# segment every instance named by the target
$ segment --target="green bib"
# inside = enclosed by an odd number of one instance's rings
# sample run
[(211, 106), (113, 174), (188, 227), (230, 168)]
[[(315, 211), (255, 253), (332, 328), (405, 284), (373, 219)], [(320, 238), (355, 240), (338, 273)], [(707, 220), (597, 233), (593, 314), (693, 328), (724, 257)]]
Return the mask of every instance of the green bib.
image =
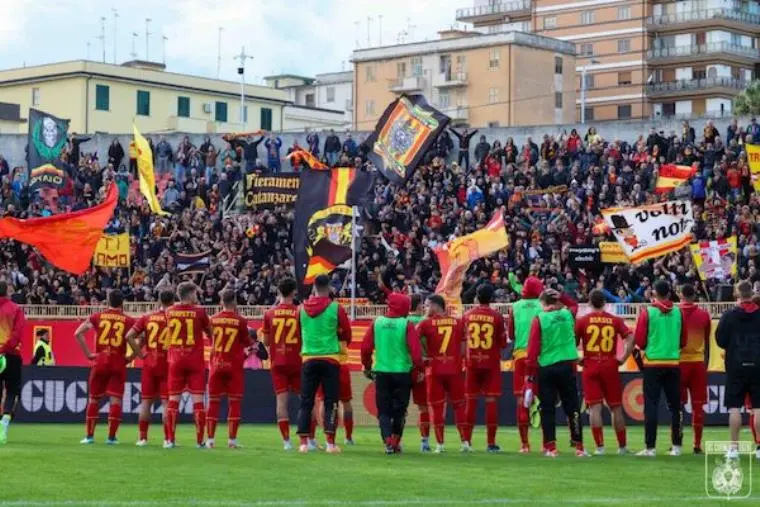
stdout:
[(408, 323), (406, 318), (391, 318), (382, 316), (377, 318), (373, 325), (375, 353), (374, 371), (385, 373), (409, 373), (412, 368), (412, 363), (406, 340), (406, 330)]
[(564, 361), (573, 361), (578, 359), (578, 354), (576, 346), (574, 328), (574, 319), (572, 314), (566, 307), (559, 310), (548, 312), (543, 312), (538, 315), (541, 328), (541, 349), (538, 360), (538, 364), (543, 367)]
[(416, 326), (418, 324), (423, 320), (424, 320), (424, 316), (420, 315), (411, 315), (407, 316), (408, 323), (409, 322)]
[(43, 358), (38, 364), (45, 366), (53, 366), (55, 363), (53, 357), (52, 351), (52, 347), (47, 343), (41, 340), (37, 342), (35, 349), (35, 356), (37, 349), (42, 348), (44, 352)]
[(513, 312), (515, 339), (514, 350), (526, 350), (527, 348), (532, 322), (543, 310), (539, 299), (523, 299), (513, 303)]
[(337, 334), (338, 324), (338, 303), (332, 301), (329, 306), (321, 313), (315, 317), (310, 317), (303, 308), (300, 313), (300, 319), (302, 334), (302, 348), (301, 352), (302, 356), (326, 356), (339, 354), (340, 350), (340, 346)]
[(681, 311), (677, 308), (672, 309), (670, 312), (664, 313), (660, 309), (649, 305), (646, 309), (648, 314), (648, 330), (647, 345), (645, 351), (647, 360), (660, 361), (678, 361), (680, 358), (680, 340), (682, 321)]

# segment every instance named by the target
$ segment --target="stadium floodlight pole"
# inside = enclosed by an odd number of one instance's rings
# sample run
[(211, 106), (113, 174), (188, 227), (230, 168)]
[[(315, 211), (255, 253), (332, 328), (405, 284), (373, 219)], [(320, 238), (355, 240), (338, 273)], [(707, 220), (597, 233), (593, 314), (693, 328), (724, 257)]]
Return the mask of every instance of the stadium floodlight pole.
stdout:
[(357, 217), (359, 210), (357, 206), (352, 206), (352, 216), (351, 239), (351, 294), (350, 317), (353, 322), (356, 318), (356, 253), (357, 247), (356, 243), (357, 235)]
[(240, 76), (241, 81), (240, 100), (240, 123), (243, 131), (245, 131), (246, 121), (244, 114), (245, 108), (245, 63), (247, 59), (253, 59), (253, 57), (245, 53), (245, 47), (243, 45), (240, 54), (235, 57), (235, 59), (239, 60), (238, 73)]
[(112, 8), (114, 26), (113, 27), (113, 63), (117, 65), (117, 42), (118, 34), (117, 29), (119, 14), (117, 8)]
[(99, 37), (97, 37), (101, 40), (102, 52), (102, 63), (106, 63), (106, 58), (105, 35), (105, 26), (106, 18), (102, 15), (100, 19), (101, 23), (101, 33)]
[(218, 27), (218, 43), (217, 66), (217, 72), (216, 76), (218, 80), (220, 78), (221, 68), (222, 57), (221, 56), (221, 51), (222, 37), (223, 27), (219, 26), (221, 27)]
[(153, 20), (150, 18), (146, 18), (145, 21), (145, 33), (146, 41), (145, 39), (146, 49), (146, 61), (150, 61), (149, 54), (149, 44), (151, 32), (149, 30), (150, 22)]

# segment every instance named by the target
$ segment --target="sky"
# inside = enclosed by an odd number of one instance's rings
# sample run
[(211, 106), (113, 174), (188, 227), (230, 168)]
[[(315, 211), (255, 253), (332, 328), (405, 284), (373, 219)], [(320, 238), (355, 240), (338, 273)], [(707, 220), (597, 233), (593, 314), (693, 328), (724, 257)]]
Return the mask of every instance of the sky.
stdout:
[[(400, 32), (407, 31), (406, 42), (434, 39), (438, 30), (455, 26), (455, 9), (470, 6), (474, 0), (132, 0), (120, 2), (104, 0), (0, 0), (0, 69), (12, 68), (86, 58), (102, 62), (101, 17), (105, 17), (105, 56), (108, 63), (132, 60), (133, 47), (137, 58), (154, 61), (166, 60), (167, 70), (216, 78), (219, 46), (219, 27), (223, 28), (221, 35), (221, 79), (238, 80), (236, 56), (243, 46), (253, 59), (246, 62), (247, 81), (260, 83), (263, 76), (284, 73), (312, 76), (318, 73), (350, 70), (351, 53), (357, 47), (372, 47), (396, 44)], [(151, 18), (149, 44), (146, 49), (146, 18)], [(116, 24), (113, 9), (117, 12)]]

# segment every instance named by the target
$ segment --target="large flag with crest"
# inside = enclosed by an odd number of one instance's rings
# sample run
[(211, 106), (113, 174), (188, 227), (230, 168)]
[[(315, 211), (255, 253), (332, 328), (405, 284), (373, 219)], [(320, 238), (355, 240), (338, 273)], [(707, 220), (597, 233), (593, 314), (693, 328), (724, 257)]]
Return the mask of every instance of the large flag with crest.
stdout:
[(59, 189), (63, 187), (65, 183), (66, 173), (63, 162), (59, 158), (68, 140), (69, 120), (65, 120), (36, 109), (30, 109), (29, 118), (27, 163), (29, 170), (29, 187), (30, 193), (42, 188), (50, 188)]
[(425, 154), (449, 123), (449, 117), (429, 105), (423, 95), (403, 95), (388, 106), (379, 120), (374, 131), (365, 142), (368, 158), (386, 178), (393, 182), (402, 182), (409, 178), (416, 168), (422, 161)]

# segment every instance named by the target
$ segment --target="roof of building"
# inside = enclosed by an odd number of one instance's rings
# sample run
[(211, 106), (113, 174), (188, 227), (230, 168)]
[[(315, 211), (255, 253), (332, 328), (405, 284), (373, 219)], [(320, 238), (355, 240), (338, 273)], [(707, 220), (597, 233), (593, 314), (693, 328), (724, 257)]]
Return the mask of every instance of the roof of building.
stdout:
[(364, 62), (426, 54), (473, 49), (484, 47), (505, 45), (510, 44), (551, 51), (572, 55), (576, 55), (576, 48), (574, 44), (553, 38), (522, 32), (511, 31), (492, 34), (483, 34), (474, 36), (418, 42), (380, 47), (354, 50), (352, 57), (352, 62)]
[(290, 79), (303, 80), (307, 84), (311, 84), (315, 79), (312, 77), (301, 76), (293, 74), (278, 74), (276, 75), (264, 76), (263, 79), (265, 80), (286, 79)]
[(353, 71), (351, 70), (347, 71), (324, 73), (318, 74), (315, 76), (317, 84), (330, 84), (348, 82), (353, 82)]

